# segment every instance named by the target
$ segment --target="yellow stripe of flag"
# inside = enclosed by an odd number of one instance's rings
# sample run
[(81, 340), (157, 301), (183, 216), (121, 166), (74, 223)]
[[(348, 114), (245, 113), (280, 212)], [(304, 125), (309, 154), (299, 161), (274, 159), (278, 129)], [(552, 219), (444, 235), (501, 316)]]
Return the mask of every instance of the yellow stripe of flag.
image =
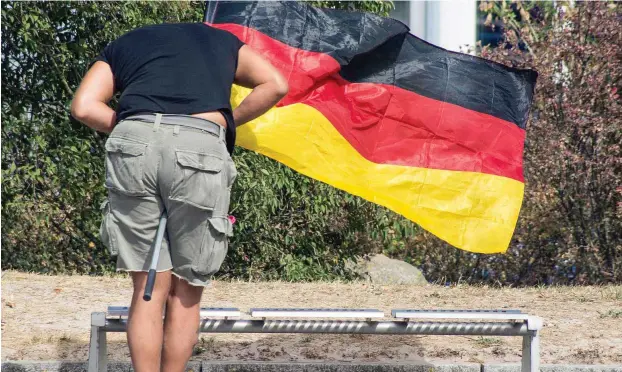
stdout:
[[(453, 171), (374, 163), (362, 157), (317, 109), (301, 103), (272, 109), (261, 117), (237, 129), (237, 144), (272, 158), (307, 176), (311, 177), (388, 208), (412, 220), (425, 229), (458, 248), (481, 253), (497, 253), (506, 251), (512, 236), (522, 202), (524, 184), (509, 178), (475, 172)], [(232, 104), (235, 108), (251, 91), (235, 85), (232, 92)]]

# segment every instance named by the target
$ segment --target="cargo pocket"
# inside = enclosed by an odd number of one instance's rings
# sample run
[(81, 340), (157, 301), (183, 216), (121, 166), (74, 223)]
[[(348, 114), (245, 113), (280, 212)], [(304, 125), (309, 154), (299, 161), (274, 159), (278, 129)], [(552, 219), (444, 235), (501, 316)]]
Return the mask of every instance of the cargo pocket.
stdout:
[(214, 217), (208, 219), (208, 228), (202, 244), (200, 254), (197, 261), (193, 266), (193, 271), (198, 274), (204, 276), (214, 275), (220, 268), (226, 256), (228, 249), (228, 237), (232, 235), (232, 225), (228, 218), (224, 217)]
[(229, 156), (225, 162), (226, 176), (226, 186), (224, 189), (224, 194), (223, 198), (215, 210), (215, 214), (228, 214), (230, 206), (232, 190), (233, 185), (237, 176), (237, 171), (234, 162)]
[(111, 215), (110, 204), (108, 200), (107, 200), (102, 203), (101, 207), (102, 215), (103, 215), (101, 224), (100, 225), (100, 239), (103, 245), (108, 248), (108, 250), (111, 256), (118, 256), (118, 250), (116, 244), (114, 244), (114, 236), (110, 233), (111, 225), (110, 218), (111, 220)]
[(122, 138), (111, 137), (107, 141), (105, 147), (107, 152), (106, 157), (106, 177), (105, 186), (125, 194), (138, 196), (147, 194), (143, 182), (143, 171), (144, 155), (146, 150), (147, 144)]
[(189, 204), (201, 209), (208, 210), (214, 210), (219, 200), (223, 195), (226, 187), (223, 183), (223, 170), (224, 160), (220, 154), (206, 153), (200, 153), (182, 150), (176, 150), (176, 162), (175, 181), (172, 187), (169, 195), (169, 199)]

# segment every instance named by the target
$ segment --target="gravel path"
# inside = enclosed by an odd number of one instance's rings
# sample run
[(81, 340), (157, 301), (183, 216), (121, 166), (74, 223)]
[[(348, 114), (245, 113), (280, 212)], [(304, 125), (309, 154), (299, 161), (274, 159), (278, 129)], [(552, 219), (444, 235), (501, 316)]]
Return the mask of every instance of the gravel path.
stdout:
[[(393, 308), (445, 309), (517, 309), (545, 318), (545, 327), (542, 333), (542, 363), (605, 364), (622, 364), (622, 286), (530, 288), (524, 289), (480, 287), (463, 285), (451, 287), (433, 286), (377, 286), (366, 283), (347, 283), (223, 282), (217, 281), (205, 290), (202, 307), (237, 307), (246, 312), (252, 307), (330, 307), (377, 308), (388, 314)], [(130, 280), (126, 277), (48, 276), (8, 271), (2, 275), (2, 360), (66, 360), (85, 361), (87, 357), (90, 312), (105, 311), (108, 305), (128, 305), (131, 294)], [(406, 362), (410, 361), (491, 363), (495, 362), (516, 363), (520, 361), (521, 338), (515, 337), (330, 335), (266, 335), (204, 334), (195, 350), (194, 360), (313, 361)], [(109, 334), (109, 355), (112, 360), (130, 360), (124, 334)]]

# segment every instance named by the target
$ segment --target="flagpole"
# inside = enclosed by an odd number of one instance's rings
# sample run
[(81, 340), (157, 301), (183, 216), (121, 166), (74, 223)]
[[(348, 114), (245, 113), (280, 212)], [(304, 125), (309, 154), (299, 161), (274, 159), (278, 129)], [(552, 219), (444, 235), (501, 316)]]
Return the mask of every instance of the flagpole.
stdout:
[(144, 301), (150, 301), (152, 297), (152, 292), (154, 288), (157, 271), (157, 267), (159, 259), (159, 255), (166, 228), (167, 220), (168, 218), (165, 210), (160, 216), (159, 223), (156, 235), (151, 254), (152, 260), (149, 268), (148, 275), (143, 297)]

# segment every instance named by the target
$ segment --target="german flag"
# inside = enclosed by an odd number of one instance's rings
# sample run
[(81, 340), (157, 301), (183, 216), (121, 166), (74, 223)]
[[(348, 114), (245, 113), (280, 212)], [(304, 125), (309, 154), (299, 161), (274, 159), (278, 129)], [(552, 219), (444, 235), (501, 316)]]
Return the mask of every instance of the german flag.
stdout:
[[(407, 27), (398, 21), (366, 13), (314, 8), (301, 2), (236, 2), (215, 3), (208, 15), (209, 24), (232, 33), (270, 60), (289, 80), (290, 92), (275, 108), (256, 120), (238, 128), (238, 144), (272, 158), (306, 175), (388, 208), (410, 219), (455, 247), (474, 252), (489, 253), (504, 252), (509, 245), (520, 210), (524, 188), (522, 156), (526, 125), (537, 75), (535, 71), (515, 69), (469, 55), (447, 51), (410, 35)], [(234, 108), (250, 91), (235, 86), (231, 95)]]

